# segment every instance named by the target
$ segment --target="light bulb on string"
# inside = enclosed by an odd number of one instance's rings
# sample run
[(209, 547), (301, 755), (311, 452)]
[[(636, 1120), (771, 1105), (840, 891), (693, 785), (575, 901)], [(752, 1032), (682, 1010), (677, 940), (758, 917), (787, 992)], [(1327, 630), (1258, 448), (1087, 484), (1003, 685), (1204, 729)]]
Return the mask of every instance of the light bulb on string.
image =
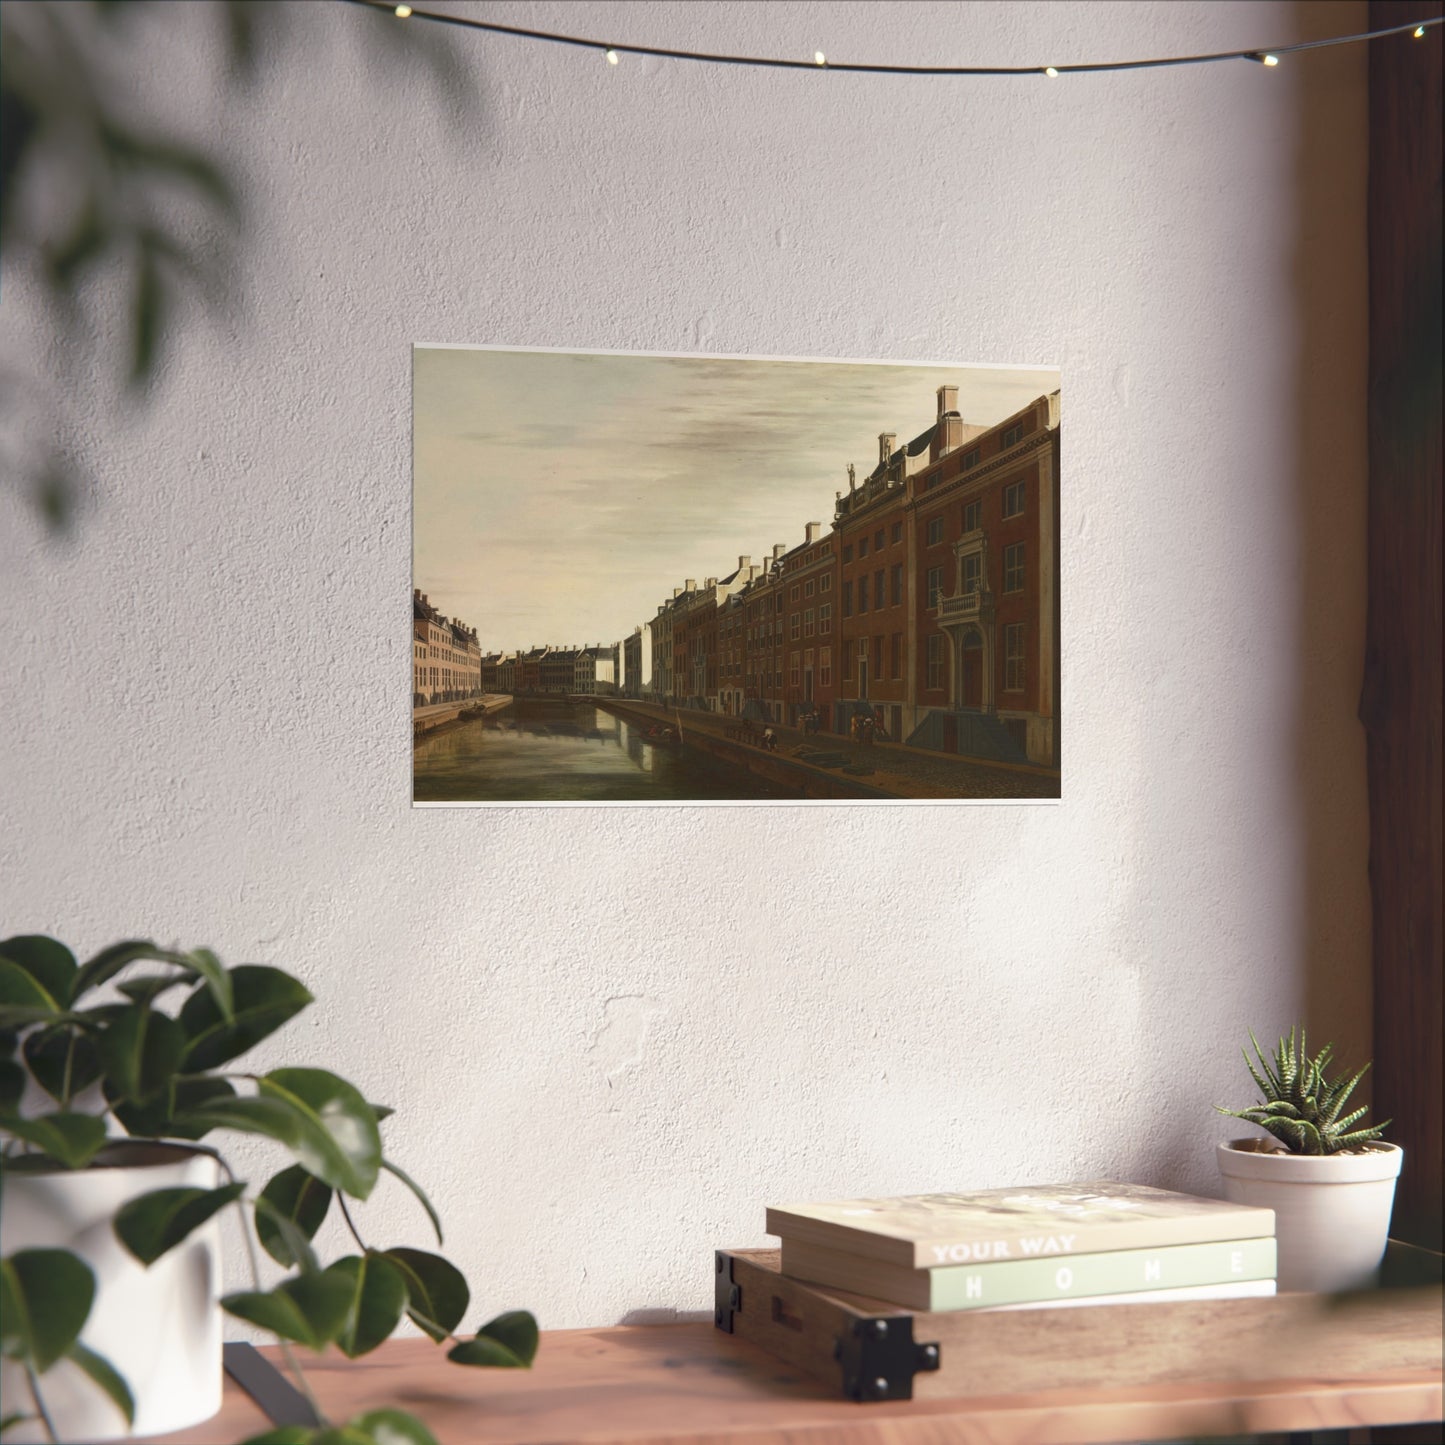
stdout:
[(824, 53), (820, 51), (815, 51), (814, 58), (814, 63), (818, 66), (823, 68), (826, 64), (826, 59)]
[(1045, 76), (1049, 78), (1058, 78), (1059, 72), (1054, 66), (1046, 66), (1044, 69)]
[(404, 19), (410, 17), (413, 13), (411, 5), (406, 4), (400, 4), (394, 7), (394, 14), (396, 18)]
[(617, 52), (613, 49), (608, 49), (605, 53), (605, 57), (609, 65), (616, 66), (619, 62), (619, 57)]

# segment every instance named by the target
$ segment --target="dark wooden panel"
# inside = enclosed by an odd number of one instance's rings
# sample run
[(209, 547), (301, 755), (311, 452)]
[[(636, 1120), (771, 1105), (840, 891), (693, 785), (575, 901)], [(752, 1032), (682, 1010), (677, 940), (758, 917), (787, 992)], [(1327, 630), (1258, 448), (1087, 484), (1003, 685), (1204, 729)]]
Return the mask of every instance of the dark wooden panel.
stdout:
[[(1373, 902), (1374, 1054), (1373, 1099), (1378, 1117), (1394, 1117), (1388, 1135), (1407, 1151), (1391, 1233), (1439, 1250), (1442, 1236), (1442, 828), (1441, 504), (1442, 444), (1441, 298), (1442, 34), (1437, 28), (1418, 41), (1406, 36), (1371, 43), (1369, 222), (1370, 282), (1368, 584), (1367, 650), (1360, 713), (1366, 729), (1370, 802), (1370, 871)], [(1371, 0), (1372, 29), (1438, 16), (1442, 5), (1414, 0)]]

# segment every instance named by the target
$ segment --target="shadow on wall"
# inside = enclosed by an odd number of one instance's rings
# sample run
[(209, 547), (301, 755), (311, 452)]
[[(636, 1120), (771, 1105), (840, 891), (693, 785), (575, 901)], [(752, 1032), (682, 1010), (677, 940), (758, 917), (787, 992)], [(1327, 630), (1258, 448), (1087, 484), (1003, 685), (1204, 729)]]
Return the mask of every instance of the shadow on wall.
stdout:
[[(168, 0), (39, 0), (0, 8), (0, 252), (5, 262), (4, 286), (35, 293), (57, 344), (48, 347), (51, 375), (33, 375), (7, 362), (0, 371), (0, 412), (6, 424), (0, 483), (27, 492), (53, 535), (64, 531), (82, 510), (91, 482), (73, 466), (69, 420), (55, 398), (93, 393), (96, 377), (113, 377), (130, 407), (145, 403), (190, 306), (230, 324), (241, 320), (236, 259), (245, 242), (244, 158), (199, 146), (150, 122), (162, 68), (151, 53), (163, 31), (179, 29), (196, 66), (213, 66), (218, 55), (221, 87), (239, 91), (283, 60), (296, 29), (290, 7), (234, 0), (203, 6), (176, 6)], [(325, 34), (344, 32), (395, 69), (399, 84), (417, 67), (434, 90), (476, 120), (476, 96), (448, 37), (436, 28), (398, 25), (384, 13), (326, 6)]]

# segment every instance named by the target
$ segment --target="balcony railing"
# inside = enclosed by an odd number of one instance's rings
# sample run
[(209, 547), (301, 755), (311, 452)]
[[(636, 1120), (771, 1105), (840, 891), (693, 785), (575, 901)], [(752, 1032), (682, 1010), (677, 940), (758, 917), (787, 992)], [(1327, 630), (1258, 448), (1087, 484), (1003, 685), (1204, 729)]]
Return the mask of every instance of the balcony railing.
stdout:
[(938, 622), (952, 622), (977, 619), (988, 598), (987, 594), (976, 590), (940, 599), (937, 615)]

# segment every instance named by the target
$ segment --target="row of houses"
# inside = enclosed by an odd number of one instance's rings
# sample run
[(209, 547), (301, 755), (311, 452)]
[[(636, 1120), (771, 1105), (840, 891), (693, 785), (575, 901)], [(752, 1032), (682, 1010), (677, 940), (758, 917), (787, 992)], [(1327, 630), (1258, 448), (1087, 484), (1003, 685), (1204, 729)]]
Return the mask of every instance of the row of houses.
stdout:
[(483, 691), (481, 673), (482, 656), (476, 630), (441, 614), (419, 589), (414, 589), (413, 666), (414, 678), (413, 707), (475, 699)]
[(932, 425), (901, 446), (895, 433), (880, 433), (877, 463), (861, 481), (849, 466), (847, 491), (837, 491), (830, 527), (810, 521), (799, 545), (776, 544), (758, 564), (744, 554), (729, 575), (685, 580), (622, 644), (622, 695), (674, 707), (704, 708), (792, 726), (809, 717), (824, 731), (846, 732), (863, 713), (890, 739), (947, 752), (1057, 767), (1059, 756), (1059, 392), (1049, 393), (990, 428), (966, 424), (958, 411), (956, 386), (942, 386)]
[(615, 695), (619, 692), (619, 646), (595, 644), (588, 646), (553, 647), (542, 646), (512, 653), (489, 653), (481, 658), (480, 666), (482, 691), (526, 696)]

